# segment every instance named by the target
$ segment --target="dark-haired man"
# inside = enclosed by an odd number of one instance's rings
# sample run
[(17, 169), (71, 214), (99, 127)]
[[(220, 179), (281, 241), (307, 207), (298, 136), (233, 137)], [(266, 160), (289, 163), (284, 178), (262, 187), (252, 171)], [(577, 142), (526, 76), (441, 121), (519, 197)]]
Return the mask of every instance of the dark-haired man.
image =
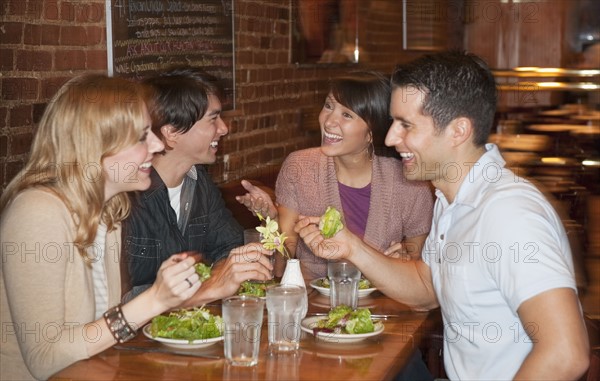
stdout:
[(198, 305), (234, 294), (242, 282), (251, 279), (267, 280), (271, 278), (272, 267), (262, 251), (255, 246), (243, 246), (243, 230), (226, 207), (219, 191), (202, 165), (215, 163), (220, 138), (228, 133), (228, 128), (221, 117), (220, 87), (216, 78), (198, 69), (183, 66), (144, 80), (149, 89), (149, 108), (155, 133), (164, 143), (166, 151), (155, 156), (152, 163), (151, 188), (133, 197), (132, 210), (123, 227), (123, 242), (125, 258), (130, 291), (125, 298), (136, 295), (154, 282), (160, 263), (173, 254), (187, 251), (201, 253), (203, 263), (213, 264), (211, 278), (204, 282), (195, 296), (188, 301), (188, 305)]

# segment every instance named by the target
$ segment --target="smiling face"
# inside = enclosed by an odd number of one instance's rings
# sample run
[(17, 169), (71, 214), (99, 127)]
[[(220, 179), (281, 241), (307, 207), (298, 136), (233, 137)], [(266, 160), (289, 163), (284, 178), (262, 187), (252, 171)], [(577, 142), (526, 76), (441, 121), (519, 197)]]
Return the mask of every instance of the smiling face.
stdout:
[(337, 102), (333, 95), (329, 94), (319, 115), (319, 120), (322, 136), (321, 150), (325, 155), (333, 157), (363, 155), (368, 158), (367, 152), (371, 141), (370, 129), (366, 122), (359, 116), (350, 109)]
[(208, 95), (208, 107), (206, 112), (200, 120), (196, 121), (192, 127), (187, 132), (177, 134), (173, 137), (176, 141), (172, 152), (177, 154), (178, 158), (186, 162), (190, 165), (201, 164), (213, 164), (216, 160), (216, 155), (220, 138), (228, 133), (228, 128), (221, 116), (221, 103), (216, 95)]
[(102, 166), (105, 178), (105, 199), (107, 200), (121, 192), (141, 190), (147, 189), (151, 183), (149, 175), (151, 171), (151, 163), (154, 153), (162, 151), (165, 147), (160, 140), (150, 129), (151, 124), (150, 117), (146, 109), (144, 112), (144, 129), (141, 131), (138, 142), (112, 155), (105, 157), (102, 161)]
[(448, 145), (445, 135), (447, 129), (441, 132), (436, 129), (432, 118), (422, 114), (422, 101), (424, 97), (424, 93), (413, 88), (395, 88), (392, 93), (390, 112), (393, 121), (385, 140), (386, 146), (394, 147), (402, 158), (405, 177), (410, 180), (429, 180), (435, 183), (443, 180), (443, 175), (446, 168), (445, 164), (450, 156), (447, 149)]

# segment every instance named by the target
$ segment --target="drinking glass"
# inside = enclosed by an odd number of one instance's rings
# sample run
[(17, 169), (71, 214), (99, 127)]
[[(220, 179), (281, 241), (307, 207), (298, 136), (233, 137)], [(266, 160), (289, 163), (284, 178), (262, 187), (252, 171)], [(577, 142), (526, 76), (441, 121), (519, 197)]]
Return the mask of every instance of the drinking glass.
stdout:
[(224, 348), (225, 356), (229, 364), (236, 366), (255, 366), (258, 362), (262, 322), (263, 318), (264, 300), (257, 297), (249, 296), (234, 296), (224, 299), (222, 303), (222, 316), (225, 330), (224, 339)]
[(298, 350), (301, 333), (300, 323), (303, 306), (305, 291), (301, 286), (291, 285), (278, 284), (278, 285), (269, 286), (266, 291), (266, 302), (268, 314), (268, 330), (269, 348), (271, 352), (286, 352)]
[(330, 300), (331, 308), (335, 308), (339, 305), (345, 305), (350, 306), (353, 310), (357, 308), (358, 302), (358, 284), (361, 277), (361, 273), (354, 265), (349, 262), (339, 261), (341, 262), (328, 262), (328, 275), (330, 282)]

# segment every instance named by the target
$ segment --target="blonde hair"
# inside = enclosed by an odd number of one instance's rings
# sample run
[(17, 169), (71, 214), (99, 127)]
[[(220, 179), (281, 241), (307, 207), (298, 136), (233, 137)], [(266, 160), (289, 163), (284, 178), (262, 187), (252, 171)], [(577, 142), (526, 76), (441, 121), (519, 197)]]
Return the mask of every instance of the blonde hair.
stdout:
[(29, 159), (25, 166), (9, 184), (0, 200), (0, 214), (19, 192), (32, 187), (44, 187), (60, 197), (73, 216), (76, 228), (74, 241), (81, 255), (85, 256), (85, 248), (93, 243), (100, 221), (104, 222), (110, 231), (128, 215), (130, 207), (129, 199), (125, 193), (117, 194), (105, 203), (104, 198), (105, 173), (102, 168), (102, 160), (138, 142), (144, 128), (146, 109), (143, 86), (121, 78), (110, 78), (104, 75), (83, 75), (75, 78), (65, 84), (49, 102), (38, 126), (32, 145)]

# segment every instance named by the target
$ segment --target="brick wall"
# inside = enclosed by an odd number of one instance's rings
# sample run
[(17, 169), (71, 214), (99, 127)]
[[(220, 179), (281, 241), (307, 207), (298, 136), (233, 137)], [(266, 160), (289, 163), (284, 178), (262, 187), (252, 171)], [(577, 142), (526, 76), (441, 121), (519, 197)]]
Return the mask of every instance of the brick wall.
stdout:
[(21, 168), (27, 157), (36, 123), (40, 118), (48, 100), (64, 82), (77, 74), (88, 71), (106, 72), (105, 11), (104, 0), (76, 1), (2, 0), (0, 7), (0, 12), (2, 19), (0, 26), (0, 68), (2, 72), (0, 79), (0, 183), (3, 188)]
[[(216, 181), (234, 180), (269, 168), (279, 163), (292, 151), (320, 143), (316, 117), (326, 94), (326, 79), (349, 69), (347, 66), (299, 65), (289, 63), (290, 0), (235, 0), (236, 50), (236, 110), (227, 115), (231, 133), (223, 140), (218, 163), (210, 168)], [(78, 74), (91, 71), (106, 72), (105, 0), (70, 1), (62, 0), (2, 0), (0, 7), (0, 66), (2, 73), (0, 80), (0, 184), (2, 188), (15, 176), (25, 162), (35, 128), (48, 100), (65, 81)], [(358, 2), (361, 21), (361, 48), (372, 63), (361, 63), (359, 66), (390, 72), (397, 62), (408, 60), (416, 55), (400, 50), (401, 16), (398, 0), (364, 0)]]

